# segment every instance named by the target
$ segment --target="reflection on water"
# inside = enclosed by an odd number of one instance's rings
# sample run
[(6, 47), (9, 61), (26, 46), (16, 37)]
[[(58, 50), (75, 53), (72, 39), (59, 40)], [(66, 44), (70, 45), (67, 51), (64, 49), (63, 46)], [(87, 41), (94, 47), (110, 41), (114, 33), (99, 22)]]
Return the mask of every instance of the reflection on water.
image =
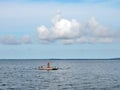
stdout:
[(74, 60), (62, 61), (64, 60), (58, 61), (51, 61), (51, 65), (54, 66), (60, 67), (61, 69), (55, 71), (51, 71), (37, 70), (38, 66), (41, 65), (46, 65), (47, 63), (47, 61), (43, 61), (31, 60), (27, 61), (20, 60), (22, 61), (0, 61), (0, 90), (120, 90), (120, 61), (104, 61), (106, 60), (98, 61), (91, 61), (93, 60), (87, 61), (78, 61)]

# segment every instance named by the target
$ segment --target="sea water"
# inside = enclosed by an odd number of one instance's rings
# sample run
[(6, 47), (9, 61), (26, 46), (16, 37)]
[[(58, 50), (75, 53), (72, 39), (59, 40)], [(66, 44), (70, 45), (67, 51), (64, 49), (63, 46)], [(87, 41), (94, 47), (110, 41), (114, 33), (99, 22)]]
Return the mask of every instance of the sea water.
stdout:
[(120, 61), (118, 60), (54, 60), (49, 62), (51, 62), (51, 66), (54, 66), (59, 67), (59, 70), (50, 71), (42, 70), (38, 70), (38, 66), (44, 65), (43, 66), (45, 67), (47, 64), (47, 60), (1, 60), (0, 63), (0, 90), (120, 90)]

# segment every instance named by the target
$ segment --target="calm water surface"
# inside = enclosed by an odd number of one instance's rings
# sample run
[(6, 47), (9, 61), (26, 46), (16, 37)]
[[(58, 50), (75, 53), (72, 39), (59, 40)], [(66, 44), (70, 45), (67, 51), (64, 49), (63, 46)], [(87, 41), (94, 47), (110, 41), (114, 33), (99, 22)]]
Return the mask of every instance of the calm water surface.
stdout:
[(47, 61), (43, 60), (44, 61), (35, 60), (31, 60), (11, 61), (2, 61), (4, 60), (0, 61), (0, 90), (120, 90), (120, 61), (118, 60), (107, 60), (109, 61), (101, 60), (103, 61), (97, 60), (85, 60), (87, 61), (81, 60), (69, 60), (63, 61), (65, 60), (57, 61), (51, 61), (51, 66), (56, 66), (60, 68), (59, 70), (55, 71), (41, 71), (36, 68), (41, 65), (46, 65), (47, 63)]

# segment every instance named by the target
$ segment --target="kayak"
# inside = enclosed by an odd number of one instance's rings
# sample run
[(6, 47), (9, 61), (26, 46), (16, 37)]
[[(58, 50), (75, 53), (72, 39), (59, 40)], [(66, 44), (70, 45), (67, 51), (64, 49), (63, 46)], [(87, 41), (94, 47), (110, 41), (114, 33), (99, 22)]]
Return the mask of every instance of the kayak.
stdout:
[(47, 67), (39, 66), (38, 69), (41, 70), (58, 70), (58, 68), (56, 67), (50, 67), (50, 62), (48, 62), (47, 65)]
[(42, 68), (40, 67), (37, 69), (42, 70), (58, 70), (58, 68), (54, 67), (56, 68)]

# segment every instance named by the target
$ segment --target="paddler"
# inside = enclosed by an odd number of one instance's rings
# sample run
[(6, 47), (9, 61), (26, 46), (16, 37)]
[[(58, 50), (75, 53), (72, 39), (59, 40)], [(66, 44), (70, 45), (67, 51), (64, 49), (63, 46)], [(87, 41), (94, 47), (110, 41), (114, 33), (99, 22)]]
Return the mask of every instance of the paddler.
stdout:
[(50, 68), (50, 62), (47, 63), (47, 68)]

